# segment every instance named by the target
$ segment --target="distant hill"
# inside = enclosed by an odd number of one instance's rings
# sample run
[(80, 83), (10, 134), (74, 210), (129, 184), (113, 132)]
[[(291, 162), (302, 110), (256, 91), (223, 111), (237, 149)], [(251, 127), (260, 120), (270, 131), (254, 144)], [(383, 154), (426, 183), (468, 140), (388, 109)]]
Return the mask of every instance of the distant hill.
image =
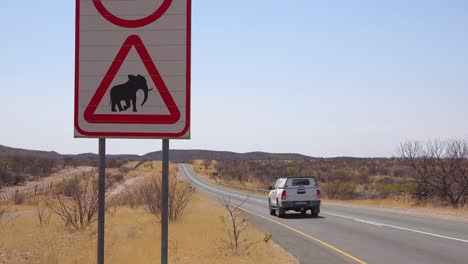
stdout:
[[(311, 159), (311, 157), (299, 154), (289, 153), (276, 153), (256, 152), (240, 153), (224, 151), (198, 150), (170, 150), (170, 160), (176, 162), (186, 162), (195, 159), (227, 160), (235, 160), (233, 159), (242, 160), (294, 160)], [(153, 160), (162, 160), (162, 151), (155, 151), (147, 154), (142, 157)]]
[[(137, 160), (142, 160), (144, 159), (142, 156), (129, 154), (127, 155), (124, 154), (120, 155), (121, 154), (115, 155), (108, 155), (110, 154), (106, 155), (107, 158), (118, 159)], [(93, 158), (97, 159), (98, 158), (98, 154), (92, 153), (83, 153), (79, 154), (74, 154), (76, 155), (68, 154), (62, 156), (77, 158), (89, 159)]]
[[(228, 160), (238, 159), (239, 160), (292, 160), (313, 159), (311, 157), (300, 154), (290, 153), (276, 153), (256, 152), (240, 153), (224, 151), (198, 150), (170, 150), (170, 160), (174, 162), (185, 162), (196, 159)], [(59, 158), (68, 157), (88, 159), (91, 158), (98, 158), (98, 155), (94, 153), (85, 153), (73, 155), (67, 154), (62, 154), (52, 151), (39, 151), (8, 147), (0, 145), (0, 156), (27, 156), (53, 158)], [(162, 160), (162, 152), (160, 151), (152, 152), (142, 156), (136, 155), (128, 155), (124, 154), (118, 155), (107, 155), (107, 158), (116, 159), (141, 160)]]
[(1, 145), (0, 146), (0, 156), (32, 156), (44, 158), (60, 158), (62, 155), (54, 151), (44, 151), (30, 150), (18, 148), (14, 148)]

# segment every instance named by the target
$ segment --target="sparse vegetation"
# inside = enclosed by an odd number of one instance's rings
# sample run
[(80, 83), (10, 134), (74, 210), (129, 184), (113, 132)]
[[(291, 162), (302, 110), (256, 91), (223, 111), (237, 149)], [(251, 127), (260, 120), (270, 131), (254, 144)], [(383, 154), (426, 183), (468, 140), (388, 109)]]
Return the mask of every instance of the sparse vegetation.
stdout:
[(334, 180), (336, 181), (332, 181), (322, 184), (321, 188), (326, 194), (329, 199), (337, 199), (348, 200), (356, 198), (355, 191), (357, 187), (357, 184), (351, 181), (346, 181)]
[[(45, 177), (60, 169), (71, 167), (86, 166), (97, 167), (97, 159), (93, 157), (70, 156), (52, 155), (48, 156), (31, 154), (15, 154), (14, 148), (9, 155), (0, 156), (0, 188), (4, 186), (13, 186), (22, 184), (27, 181), (34, 181)], [(109, 158), (106, 162), (106, 168), (120, 168), (130, 161), (125, 158)], [(117, 175), (115, 180), (119, 180)]]
[(71, 180), (65, 181), (64, 186), (58, 190), (54, 195), (54, 200), (50, 201), (48, 204), (49, 209), (58, 216), (60, 220), (64, 223), (66, 227), (76, 230), (82, 230), (87, 228), (92, 223), (97, 220), (98, 198), (98, 188), (95, 180), (96, 176), (94, 172), (84, 174), (80, 177), (77, 176)]
[(0, 187), (4, 185), (16, 185), (22, 183), (28, 179), (38, 179), (46, 176), (50, 174), (58, 165), (59, 161), (58, 159), (46, 158), (23, 156), (8, 156), (6, 157), (0, 157)]
[[(225, 215), (225, 211), (219, 203), (199, 194), (194, 194), (190, 203), (186, 209), (189, 217), (183, 217), (176, 223), (170, 222), (169, 262), (179, 264), (216, 264), (220, 263), (231, 264), (245, 264), (249, 263), (264, 264), (290, 264), (297, 263), (286, 252), (270, 243), (258, 243), (251, 247), (250, 254), (235, 256), (226, 250), (221, 250), (215, 246), (226, 236), (225, 227), (219, 220), (221, 215)], [(53, 214), (48, 225), (39, 225), (34, 214), (19, 215), (12, 221), (8, 219), (0, 219), (0, 255), (10, 263), (21, 264), (35, 263), (40, 264), (60, 263), (61, 264), (94, 263), (96, 251), (96, 223), (91, 224), (88, 228), (79, 232), (70, 232), (68, 228), (64, 227), (62, 221), (57, 215)], [(116, 264), (139, 263), (151, 263), (161, 258), (159, 254), (160, 241), (160, 225), (154, 221), (154, 216), (142, 208), (131, 208), (127, 206), (118, 206), (115, 214), (108, 215), (106, 219), (106, 262)], [(252, 226), (248, 226), (245, 238), (251, 241), (259, 240), (265, 236)], [(23, 205), (16, 208), (20, 211), (27, 207)]]
[(227, 239), (223, 240), (224, 248), (228, 250), (232, 254), (236, 256), (242, 255), (249, 251), (250, 248), (261, 241), (267, 243), (271, 240), (272, 236), (270, 234), (266, 234), (262, 240), (256, 240), (250, 241), (247, 237), (246, 233), (248, 229), (248, 222), (241, 214), (241, 210), (240, 208), (244, 202), (248, 200), (248, 198), (243, 201), (236, 203), (233, 202), (230, 197), (224, 196), (219, 199), (220, 203), (227, 213), (226, 215), (220, 217), (221, 222), (225, 225), (226, 229)]
[(38, 221), (40, 225), (48, 225), (50, 221), (51, 215), (52, 217), (52, 212), (49, 208), (49, 197), (43, 196), (35, 196), (33, 199), (33, 203), (35, 207), (35, 211)]
[(382, 183), (377, 185), (377, 189), (379, 193), (381, 198), (395, 197), (399, 195), (406, 194), (410, 195), (415, 193), (416, 188), (416, 184), (412, 182), (405, 182), (401, 183), (394, 183), (386, 184)]
[(9, 203), (2, 202), (4, 203), (0, 203), (0, 219), (8, 213), (10, 213), (12, 211), (11, 206)]
[[(142, 206), (159, 220), (161, 215), (161, 197), (162, 193), (161, 184), (161, 177), (155, 175), (145, 180), (144, 183), (127, 189), (120, 199), (120, 202), (134, 207), (137, 206)], [(171, 175), (169, 181), (169, 221), (176, 221), (181, 218), (193, 192), (189, 185), (185, 182), (177, 179), (175, 175)]]
[(16, 191), (13, 196), (13, 200), (14, 204), (18, 205), (23, 204), (26, 198), (24, 194), (18, 191)]

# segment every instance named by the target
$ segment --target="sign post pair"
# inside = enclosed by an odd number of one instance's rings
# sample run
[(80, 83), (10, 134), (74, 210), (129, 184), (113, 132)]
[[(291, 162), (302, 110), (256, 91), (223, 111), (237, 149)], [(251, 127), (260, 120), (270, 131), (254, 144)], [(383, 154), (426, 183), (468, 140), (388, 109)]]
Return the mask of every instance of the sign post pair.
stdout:
[(81, 138), (99, 138), (100, 167), (99, 172), (98, 249), (98, 264), (104, 264), (104, 211), (105, 138), (138, 138), (163, 139), (163, 175), (161, 263), (167, 263), (168, 221), (168, 165), (169, 139), (190, 139), (190, 116), (191, 0), (76, 0), (75, 96), (74, 121), (74, 136)]

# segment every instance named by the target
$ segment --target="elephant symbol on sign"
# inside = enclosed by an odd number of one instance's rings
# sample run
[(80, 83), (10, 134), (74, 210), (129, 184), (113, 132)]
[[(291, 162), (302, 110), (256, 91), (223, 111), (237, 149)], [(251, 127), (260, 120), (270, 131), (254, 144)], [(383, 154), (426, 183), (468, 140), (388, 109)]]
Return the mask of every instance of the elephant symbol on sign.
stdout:
[[(141, 106), (144, 105), (148, 98), (148, 92), (153, 89), (148, 89), (146, 80), (143, 76), (139, 75), (136, 76), (132, 75), (128, 75), (129, 80), (125, 83), (117, 85), (111, 88), (110, 94), (110, 98), (111, 108), (112, 112), (116, 112), (116, 105), (119, 111), (126, 111), (132, 104), (133, 108), (133, 112), (137, 112), (136, 103), (137, 91), (141, 89), (144, 93), (144, 98)], [(123, 108), (120, 102), (125, 101), (125, 105)]]

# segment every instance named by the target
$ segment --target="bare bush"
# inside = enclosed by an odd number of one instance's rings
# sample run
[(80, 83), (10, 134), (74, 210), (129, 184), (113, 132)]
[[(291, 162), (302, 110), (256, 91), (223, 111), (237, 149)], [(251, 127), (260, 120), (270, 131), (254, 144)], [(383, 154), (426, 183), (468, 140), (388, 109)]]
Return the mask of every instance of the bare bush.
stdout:
[(249, 241), (246, 237), (246, 232), (248, 227), (248, 223), (246, 219), (241, 215), (242, 212), (241, 207), (249, 198), (249, 197), (238, 203), (234, 204), (229, 196), (224, 196), (219, 198), (220, 203), (226, 210), (227, 216), (221, 216), (221, 222), (226, 225), (227, 239), (225, 242), (226, 247), (233, 255), (237, 256), (241, 255), (245, 253), (254, 245), (263, 240), (266, 244), (270, 241), (272, 237), (270, 234), (266, 234), (262, 240), (254, 241)]
[(43, 206), (40, 206), (36, 208), (36, 214), (38, 218), (40, 225), (48, 225), (50, 221), (51, 215), (52, 215), (50, 211), (47, 207)]
[[(143, 184), (130, 188), (123, 192), (119, 198), (120, 202), (132, 206), (143, 206), (147, 211), (155, 216), (159, 221), (161, 217), (161, 200), (162, 194), (161, 177), (152, 177)], [(193, 192), (189, 185), (185, 182), (181, 181), (174, 177), (170, 177), (169, 182), (169, 221), (176, 221), (180, 219), (188, 203)]]
[(465, 140), (437, 140), (433, 141), (421, 142), (415, 141), (401, 144), (398, 150), (400, 155), (414, 171), (416, 187), (415, 196), (418, 200), (425, 200), (431, 197), (436, 196), (443, 200), (447, 200), (453, 208), (462, 207), (468, 200), (468, 142)]
[(161, 182), (160, 178), (156, 177), (152, 177), (152, 178), (148, 180), (142, 185), (135, 188), (136, 199), (135, 200), (139, 205), (143, 205), (146, 210), (150, 213), (154, 215), (159, 221), (161, 210), (161, 194), (162, 196)]
[(51, 210), (49, 210), (48, 205), (48, 201), (46, 197), (35, 196), (33, 202), (34, 202), (36, 215), (40, 225), (48, 225), (52, 214)]
[(132, 208), (138, 207), (142, 205), (138, 190), (140, 188), (137, 186), (130, 187), (126, 186), (118, 195), (114, 195), (110, 197), (110, 203), (114, 206), (129, 206)]
[(66, 180), (65, 179), (60, 183), (55, 186), (54, 189), (56, 195), (62, 195), (67, 197), (71, 197), (76, 191), (76, 190), (80, 188), (80, 181), (81, 181), (80, 177), (76, 176), (73, 177), (73, 178)]
[(94, 173), (87, 173), (73, 180), (73, 184), (74, 188), (67, 189), (66, 195), (60, 192), (56, 192), (54, 196), (55, 199), (49, 203), (49, 209), (57, 215), (67, 227), (76, 230), (81, 230), (87, 228), (92, 223), (97, 220), (98, 198), (98, 191), (97, 184)]
[(191, 188), (186, 182), (179, 180), (174, 177), (170, 180), (169, 187), (169, 221), (177, 221), (182, 215), (193, 193)]

